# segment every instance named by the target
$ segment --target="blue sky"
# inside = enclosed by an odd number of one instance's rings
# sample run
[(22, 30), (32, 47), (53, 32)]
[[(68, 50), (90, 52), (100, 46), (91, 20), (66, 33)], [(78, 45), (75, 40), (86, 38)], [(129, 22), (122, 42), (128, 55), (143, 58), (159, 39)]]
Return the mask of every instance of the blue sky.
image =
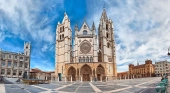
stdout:
[(13, 0), (0, 0), (0, 47), (2, 50), (15, 52), (22, 51), (23, 53), (23, 47), (24, 41), (30, 41), (32, 46), (31, 57), (31, 68), (39, 68), (43, 70), (48, 71), (54, 70), (55, 58), (55, 32), (58, 21), (62, 21), (65, 10), (66, 11), (71, 21), (72, 32), (74, 31), (74, 27), (77, 22), (79, 27), (81, 26), (85, 18), (90, 28), (94, 20), (96, 28), (98, 28), (99, 20), (100, 19), (104, 3), (107, 13), (108, 17), (113, 20), (114, 24), (114, 30), (116, 42), (116, 49), (118, 72), (129, 70), (127, 64), (132, 63), (136, 64), (138, 59), (139, 64), (143, 64), (146, 59), (152, 59), (154, 64), (155, 61), (168, 60), (170, 61), (170, 57), (167, 56), (167, 50), (170, 45), (170, 10), (170, 0), (161, 0), (161, 2), (157, 0), (122, 0), (42, 0), (29, 0), (25, 1)]

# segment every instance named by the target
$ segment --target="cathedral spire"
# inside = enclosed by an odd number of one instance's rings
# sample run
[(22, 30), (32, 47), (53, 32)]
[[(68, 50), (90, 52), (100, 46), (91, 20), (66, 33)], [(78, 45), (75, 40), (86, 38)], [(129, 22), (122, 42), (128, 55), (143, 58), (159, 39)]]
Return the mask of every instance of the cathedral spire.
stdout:
[(92, 29), (93, 30), (95, 30), (95, 28), (96, 30), (95, 25), (93, 20)]
[(64, 17), (62, 23), (67, 19), (69, 20), (68, 17), (67, 12), (66, 14), (66, 10), (64, 13)]
[(101, 18), (107, 19), (106, 8), (105, 10), (105, 5), (104, 5), (102, 14)]
[(78, 23), (76, 23), (75, 27), (75, 31), (78, 31)]

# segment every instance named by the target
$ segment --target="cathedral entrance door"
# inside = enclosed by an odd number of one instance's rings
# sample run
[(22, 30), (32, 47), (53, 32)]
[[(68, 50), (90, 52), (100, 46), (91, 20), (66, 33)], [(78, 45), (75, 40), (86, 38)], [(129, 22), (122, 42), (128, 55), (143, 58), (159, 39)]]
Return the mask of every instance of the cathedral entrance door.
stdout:
[(72, 77), (72, 81), (76, 81), (76, 69), (74, 67), (70, 67), (68, 70), (68, 81), (71, 81), (71, 77)]
[(104, 67), (100, 64), (97, 68), (97, 71), (96, 72), (98, 81), (102, 80), (100, 79), (105, 80), (105, 71)]
[(82, 77), (82, 80), (85, 81), (90, 81), (90, 77), (92, 76), (92, 71), (90, 66), (86, 64), (85, 65), (81, 67), (81, 69), (80, 73)]
[(101, 79), (101, 74), (97, 74), (97, 80), (100, 81)]
[(83, 81), (90, 81), (90, 77), (89, 74), (83, 74)]

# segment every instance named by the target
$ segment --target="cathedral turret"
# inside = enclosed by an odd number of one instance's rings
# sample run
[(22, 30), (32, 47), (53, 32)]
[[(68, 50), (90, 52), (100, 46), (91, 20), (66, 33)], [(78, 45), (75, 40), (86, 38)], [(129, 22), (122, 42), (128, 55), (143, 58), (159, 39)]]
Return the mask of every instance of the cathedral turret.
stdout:
[(78, 24), (76, 24), (74, 29), (75, 31), (75, 35), (77, 35), (78, 31)]
[(105, 8), (104, 7), (103, 12), (100, 19), (99, 30), (98, 32), (99, 36), (99, 50), (100, 48), (99, 55), (99, 62), (108, 62), (113, 64), (108, 67), (111, 68), (109, 67), (114, 68), (113, 72), (109, 72), (112, 73), (113, 73), (115, 77), (117, 74), (116, 67), (116, 63), (115, 44), (113, 30), (114, 30), (113, 28), (113, 24), (111, 20), (112, 19), (108, 19)]
[(56, 76), (59, 76), (60, 81), (62, 77), (66, 75), (65, 72), (65, 63), (70, 63), (71, 61), (71, 41), (72, 33), (70, 23), (70, 21), (67, 14), (66, 13), (65, 11), (64, 16), (64, 17), (61, 24), (58, 21), (58, 23), (56, 31), (56, 36), (57, 34), (56, 39), (56, 61), (55, 59), (56, 63), (56, 70), (55, 72)]
[(95, 25), (93, 20), (92, 29), (92, 30), (96, 30)]

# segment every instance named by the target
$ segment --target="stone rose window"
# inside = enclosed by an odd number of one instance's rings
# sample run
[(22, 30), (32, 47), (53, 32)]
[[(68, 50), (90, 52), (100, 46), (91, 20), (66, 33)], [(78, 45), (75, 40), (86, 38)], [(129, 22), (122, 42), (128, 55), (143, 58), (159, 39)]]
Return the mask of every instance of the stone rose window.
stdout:
[(91, 44), (88, 42), (83, 42), (80, 46), (80, 51), (84, 54), (86, 54), (90, 52), (91, 48)]

